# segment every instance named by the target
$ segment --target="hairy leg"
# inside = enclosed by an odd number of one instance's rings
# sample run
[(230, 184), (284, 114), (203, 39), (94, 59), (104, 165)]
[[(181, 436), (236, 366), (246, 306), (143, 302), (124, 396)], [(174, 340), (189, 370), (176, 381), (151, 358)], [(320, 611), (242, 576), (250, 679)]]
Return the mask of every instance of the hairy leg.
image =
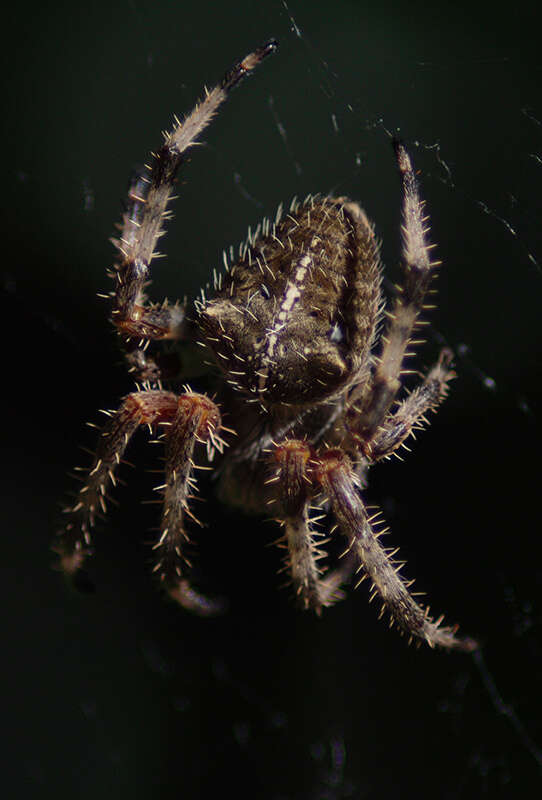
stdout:
[(277, 445), (273, 455), (278, 466), (275, 477), (270, 480), (277, 485), (277, 491), (281, 510), (279, 519), (285, 530), (285, 535), (278, 541), (287, 549), (286, 566), (291, 575), (293, 586), (302, 608), (314, 610), (319, 616), (323, 607), (329, 606), (344, 596), (339, 587), (351, 578), (357, 564), (348, 556), (340, 567), (326, 574), (318, 567), (318, 560), (325, 556), (325, 552), (319, 549), (309, 515), (311, 491), (311, 484), (308, 474), (308, 463), (313, 450), (305, 441), (289, 440)]
[[(446, 397), (449, 381), (455, 377), (455, 373), (451, 368), (453, 353), (447, 348), (441, 351), (438, 361), (427, 374), (422, 382), (405, 400), (400, 403), (393, 413), (389, 414), (384, 423), (376, 430), (372, 439), (368, 441), (361, 439), (357, 442), (369, 462), (374, 462), (393, 454), (415, 430), (422, 429), (428, 422), (424, 415), (430, 410), (434, 410)], [(355, 408), (350, 408), (349, 413), (354, 431), (357, 417)]]
[(164, 144), (153, 155), (153, 162), (145, 167), (145, 171), (135, 176), (129, 190), (127, 207), (120, 225), (120, 235), (112, 240), (119, 253), (119, 259), (114, 268), (115, 289), (112, 293), (113, 301), (112, 320), (122, 338), (129, 366), (141, 380), (150, 379), (159, 371), (145, 352), (149, 340), (179, 339), (184, 335), (186, 323), (184, 306), (167, 302), (152, 304), (146, 301), (145, 288), (149, 284), (151, 260), (160, 254), (155, 250), (158, 239), (164, 234), (163, 223), (171, 216), (167, 209), (180, 168), (186, 158), (187, 151), (193, 147), (233, 88), (265, 58), (276, 50), (277, 43), (269, 41), (239, 62), (225, 75), (221, 83), (210, 91), (206, 91), (204, 98), (182, 122), (176, 118), (174, 128), (164, 134)]
[(204, 396), (188, 392), (179, 397), (173, 393), (162, 391), (142, 391), (127, 395), (117, 412), (107, 412), (110, 418), (101, 434), (93, 461), (74, 504), (64, 510), (66, 521), (64, 527), (58, 532), (53, 549), (58, 553), (60, 567), (69, 577), (75, 577), (90, 552), (90, 536), (97, 516), (105, 513), (108, 487), (116, 483), (115, 472), (133, 435), (140, 426), (163, 426), (166, 449), (164, 500), (160, 539), (155, 548), (157, 555), (156, 570), (164, 587), (173, 598), (183, 605), (202, 614), (214, 613), (219, 609), (192, 589), (186, 576), (189, 565), (182, 549), (188, 539), (185, 527), (185, 515), (192, 516), (188, 506), (191, 491), (196, 487), (193, 478), (194, 461), (193, 457), (196, 443), (206, 444), (209, 456), (215, 447), (221, 450), (223, 443), (219, 436), (221, 424), (220, 414), (215, 404)]
[(388, 325), (382, 337), (383, 345), (372, 380), (351, 393), (349, 401), (357, 409), (358, 417), (354, 430), (359, 437), (368, 442), (372, 440), (385, 419), (400, 387), (400, 379), (403, 363), (409, 344), (413, 344), (411, 337), (421, 311), (428, 306), (423, 304), (438, 263), (430, 260), (431, 245), (427, 242), (428, 218), (424, 214), (424, 204), (420, 197), (417, 182), (410, 158), (403, 144), (395, 140), (394, 146), (403, 189), (403, 238), (402, 259), (403, 281), (391, 312), (387, 312)]
[(313, 480), (319, 484), (330, 501), (332, 509), (342, 532), (348, 540), (351, 549), (356, 553), (365, 573), (372, 583), (372, 596), (380, 596), (383, 603), (382, 610), (388, 609), (392, 623), (396, 623), (409, 637), (425, 641), (432, 647), (436, 646), (470, 652), (478, 647), (473, 639), (456, 637), (456, 627), (441, 627), (442, 618), (435, 621), (429, 616), (429, 610), (419, 605), (409, 591), (409, 584), (399, 574), (400, 565), (392, 560), (393, 553), (387, 552), (379, 543), (356, 485), (356, 478), (348, 459), (341, 450), (326, 450), (313, 457), (312, 468)]

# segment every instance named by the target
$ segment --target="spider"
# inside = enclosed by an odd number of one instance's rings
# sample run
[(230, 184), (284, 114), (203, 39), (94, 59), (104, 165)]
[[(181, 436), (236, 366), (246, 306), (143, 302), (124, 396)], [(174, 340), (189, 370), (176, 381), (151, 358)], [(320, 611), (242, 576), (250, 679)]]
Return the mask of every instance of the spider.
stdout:
[[(438, 262), (431, 261), (428, 225), (411, 160), (402, 142), (393, 141), (403, 194), (402, 287), (398, 289), (379, 343), (378, 333), (385, 310), (381, 292), (382, 270), (373, 226), (359, 205), (346, 197), (310, 196), (303, 202), (293, 201), (286, 213), (280, 206), (273, 222), (266, 218), (239, 248), (238, 258), (224, 258), (224, 271), (215, 275), (213, 295), (203, 293), (189, 315), (186, 304), (150, 303), (145, 295), (150, 269), (179, 168), (231, 90), (278, 46), (272, 39), (237, 63), (182, 122), (178, 118), (149, 165), (137, 173), (131, 182), (118, 238), (113, 240), (119, 256), (114, 268), (111, 318), (138, 389), (125, 397), (103, 427), (92, 462), (74, 503), (64, 510), (66, 522), (54, 541), (63, 571), (75, 578), (90, 550), (90, 531), (105, 509), (108, 492), (132, 435), (145, 424), (166, 447), (160, 534), (154, 546), (155, 570), (166, 592), (183, 607), (204, 616), (220, 612), (220, 602), (205, 596), (192, 586), (186, 521), (194, 518), (189, 502), (197, 488), (193, 472), (218, 451), (217, 490), (222, 501), (251, 513), (269, 513), (270, 504), (285, 533), (279, 541), (287, 552), (286, 561), (300, 606), (318, 613), (344, 595), (341, 588), (359, 572), (372, 583), (372, 596), (379, 596), (391, 619), (409, 638), (444, 648), (470, 651), (478, 647), (472, 639), (457, 637), (455, 627), (445, 627), (414, 599), (393, 555), (379, 543), (380, 525), (367, 508), (361, 494), (370, 465), (393, 454), (443, 399), (453, 376), (451, 352), (445, 348), (415, 390), (397, 402), (407, 349), (422, 342), (413, 339)], [(202, 346), (214, 364), (214, 399), (183, 384), (183, 347), (189, 341)], [(333, 515), (347, 547), (336, 568), (326, 572), (317, 563), (324, 554), (312, 510)], [(226, 413), (236, 431), (222, 425)]]

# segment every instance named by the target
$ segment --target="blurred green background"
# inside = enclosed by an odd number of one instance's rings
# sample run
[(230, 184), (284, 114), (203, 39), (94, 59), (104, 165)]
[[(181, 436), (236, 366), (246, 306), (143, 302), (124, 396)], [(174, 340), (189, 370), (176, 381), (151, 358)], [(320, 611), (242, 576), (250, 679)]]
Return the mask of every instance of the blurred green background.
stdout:
[[(18, 5), (4, 13), (3, 239), (2, 282), (4, 337), (3, 529), (4, 533), (4, 788), (8, 797), (150, 798), (230, 796), (287, 799), (530, 797), (538, 794), (542, 769), (541, 677), (542, 673), (539, 493), (542, 115), (539, 21), (529, 3), (503, 8), (489, 4), (318, 2), (205, 3), (129, 0), (111, 3)], [(107, 320), (107, 306), (94, 295), (108, 287), (105, 271), (114, 256), (109, 242), (131, 170), (157, 144), (173, 113), (183, 113), (234, 61), (271, 36), (280, 39), (280, 51), (234, 94), (186, 168), (161, 259), (154, 269), (153, 297), (194, 295), (221, 261), (221, 252), (284, 200), (316, 191), (340, 192), (360, 200), (376, 223), (388, 277), (398, 278), (400, 192), (387, 130), (405, 137), (420, 171), (442, 267), (430, 339), (417, 364), (431, 364), (443, 339), (456, 350), (458, 376), (447, 402), (406, 460), (375, 468), (368, 497), (382, 506), (401, 552), (433, 608), (484, 642), (484, 662), (411, 648), (379, 621), (363, 587), (318, 620), (296, 611), (282, 581), (273, 525), (232, 515), (211, 501), (205, 505), (199, 563), (210, 587), (231, 597), (231, 612), (218, 621), (191, 618), (163, 600), (150, 578), (150, 547), (156, 508), (139, 504), (150, 497), (158, 454), (140, 438), (128, 458), (138, 464), (116, 496), (121, 505), (98, 531), (91, 571), (99, 589), (91, 597), (74, 594), (50, 568), (49, 544), (72, 465), (83, 460), (77, 445), (93, 445), (82, 425), (131, 389)]]

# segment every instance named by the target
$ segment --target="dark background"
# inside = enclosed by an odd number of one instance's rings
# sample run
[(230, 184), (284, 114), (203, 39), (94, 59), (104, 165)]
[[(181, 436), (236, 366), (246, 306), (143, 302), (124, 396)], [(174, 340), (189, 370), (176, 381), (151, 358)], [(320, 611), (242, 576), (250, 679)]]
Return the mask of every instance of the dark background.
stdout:
[[(521, 2), (511, 6), (398, 3), (312, 2), (213, 3), (128, 1), (14, 7), (4, 16), (3, 287), (4, 356), (3, 595), (3, 787), (9, 797), (195, 798), (219, 795), (287, 799), (533, 797), (540, 792), (542, 769), (542, 579), (539, 511), (542, 110), (539, 22)], [(150, 497), (158, 454), (140, 438), (128, 456), (139, 468), (122, 474), (130, 483), (116, 494), (121, 505), (98, 531), (91, 569), (98, 591), (92, 596), (74, 594), (50, 568), (49, 544), (69, 482), (66, 473), (93, 439), (83, 425), (130, 390), (99, 293), (109, 288), (105, 273), (114, 253), (108, 243), (131, 169), (156, 145), (173, 112), (182, 113), (237, 59), (272, 35), (281, 41), (280, 51), (234, 94), (188, 166), (165, 244), (169, 258), (155, 263), (154, 297), (193, 295), (221, 261), (221, 248), (237, 242), (282, 200), (328, 190), (359, 198), (376, 223), (389, 278), (398, 278), (400, 193), (387, 130), (405, 136), (422, 178), (442, 267), (431, 335), (417, 365), (430, 365), (443, 338), (456, 350), (458, 376), (447, 402), (403, 463), (395, 461), (373, 470), (369, 499), (382, 505), (402, 555), (434, 610), (484, 642), (482, 656), (447, 655), (409, 647), (377, 617), (364, 586), (318, 620), (295, 610), (282, 584), (274, 526), (228, 513), (210, 501), (199, 512), (209, 524), (202, 534), (199, 563), (210, 587), (231, 597), (231, 613), (215, 621), (192, 618), (165, 601), (150, 579), (150, 539), (156, 507), (139, 504)]]

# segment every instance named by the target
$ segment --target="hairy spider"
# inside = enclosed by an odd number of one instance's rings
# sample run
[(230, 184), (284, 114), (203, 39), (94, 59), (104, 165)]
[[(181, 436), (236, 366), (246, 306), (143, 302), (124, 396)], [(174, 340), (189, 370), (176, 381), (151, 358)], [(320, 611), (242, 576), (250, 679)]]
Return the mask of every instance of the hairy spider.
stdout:
[[(129, 369), (138, 382), (136, 391), (126, 396), (103, 428), (92, 463), (74, 504), (65, 509), (66, 523), (54, 543), (64, 572), (75, 577), (89, 551), (90, 535), (96, 516), (105, 511), (108, 488), (133, 434), (143, 424), (159, 435), (165, 445), (165, 474), (160, 535), (155, 545), (156, 571), (164, 588), (181, 606), (206, 616), (220, 611), (220, 603), (203, 596), (191, 585), (185, 520), (194, 517), (188, 505), (196, 486), (194, 472), (204, 444), (209, 461), (217, 450), (221, 457), (217, 472), (218, 494), (225, 502), (250, 512), (263, 513), (275, 502), (274, 515), (285, 530), (281, 542), (287, 550), (287, 564), (300, 604), (318, 613), (342, 596), (341, 587), (360, 570), (403, 633), (434, 646), (470, 651), (477, 646), (474, 640), (456, 637), (456, 628), (444, 627), (416, 602), (393, 557), (379, 542), (379, 524), (368, 513), (360, 492), (370, 465), (393, 454), (445, 396), (452, 373), (450, 352), (446, 348), (415, 390), (398, 403), (406, 349), (420, 343), (412, 339), (438, 262), (431, 261), (427, 236), (428, 224), (409, 155), (401, 142), (394, 142), (403, 195), (402, 280), (378, 346), (377, 335), (383, 311), (379, 249), (372, 225), (359, 205), (346, 197), (310, 196), (302, 203), (294, 200), (285, 214), (280, 206), (274, 221), (265, 219), (240, 247), (237, 260), (225, 258), (225, 271), (215, 276), (214, 295), (196, 300), (194, 316), (188, 317), (184, 304), (150, 304), (145, 294), (157, 240), (161, 235), (174, 183), (188, 152), (234, 87), (278, 46), (271, 40), (236, 64), (183, 121), (176, 122), (150, 164), (132, 180), (118, 238), (114, 240), (119, 256), (113, 272), (112, 317)], [(183, 342), (198, 342), (213, 358), (217, 401), (182, 384)], [(322, 554), (310, 508), (332, 513), (348, 545), (336, 569), (325, 573), (317, 564)], [(222, 424), (223, 412), (233, 421), (236, 435)]]

